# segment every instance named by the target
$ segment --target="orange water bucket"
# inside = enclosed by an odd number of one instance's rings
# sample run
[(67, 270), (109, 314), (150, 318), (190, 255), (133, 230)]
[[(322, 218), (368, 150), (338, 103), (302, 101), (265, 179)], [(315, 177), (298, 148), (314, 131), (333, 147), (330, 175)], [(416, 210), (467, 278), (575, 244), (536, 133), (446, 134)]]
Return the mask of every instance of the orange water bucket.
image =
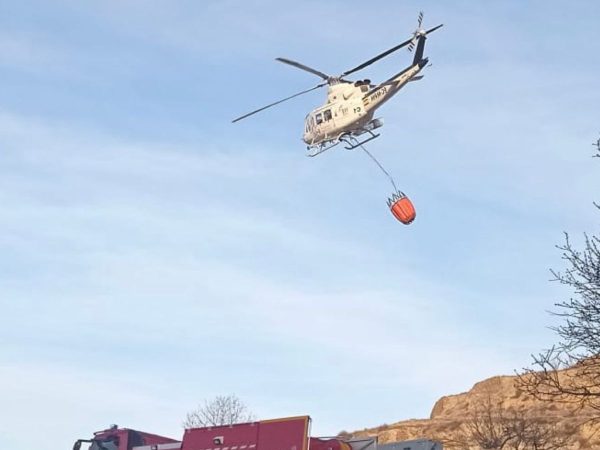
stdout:
[(388, 205), (391, 211), (395, 218), (404, 224), (407, 225), (413, 222), (416, 216), (416, 212), (414, 206), (410, 200), (403, 192), (398, 192), (393, 194), (391, 198), (388, 199)]

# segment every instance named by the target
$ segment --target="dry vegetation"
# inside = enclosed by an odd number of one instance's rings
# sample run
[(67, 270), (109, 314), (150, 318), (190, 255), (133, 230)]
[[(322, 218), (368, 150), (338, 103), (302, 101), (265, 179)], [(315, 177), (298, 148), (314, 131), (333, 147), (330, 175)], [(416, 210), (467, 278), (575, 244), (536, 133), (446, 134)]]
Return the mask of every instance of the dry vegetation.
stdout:
[[(596, 428), (588, 424), (589, 420), (595, 417), (595, 410), (568, 403), (548, 403), (529, 395), (519, 387), (517, 376), (499, 376), (477, 383), (469, 392), (442, 397), (435, 403), (429, 419), (409, 420), (352, 433), (353, 437), (376, 435), (381, 443), (421, 438), (435, 439), (444, 443), (444, 448), (450, 450), (500, 449), (528, 450), (553, 450), (562, 448), (572, 450), (580, 450), (600, 447), (600, 437), (595, 432)], [(564, 370), (562, 376), (569, 375)]]

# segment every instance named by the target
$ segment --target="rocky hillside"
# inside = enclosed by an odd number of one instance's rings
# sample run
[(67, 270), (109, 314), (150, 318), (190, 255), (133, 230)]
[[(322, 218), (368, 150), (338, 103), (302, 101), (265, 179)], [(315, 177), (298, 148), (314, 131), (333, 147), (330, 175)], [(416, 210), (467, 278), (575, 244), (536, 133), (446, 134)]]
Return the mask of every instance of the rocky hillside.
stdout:
[(541, 402), (532, 398), (516, 387), (514, 376), (498, 376), (476, 383), (469, 392), (441, 397), (434, 405), (429, 419), (409, 420), (353, 433), (354, 436), (369, 436), (377, 435), (380, 443), (420, 438), (429, 438), (443, 442), (446, 449), (464, 449), (466, 445), (458, 443), (465, 437), (468, 424), (490, 411), (510, 417), (525, 417), (529, 420), (552, 428), (564, 442), (561, 448), (576, 450), (600, 448), (600, 431), (594, 433), (595, 428), (585, 421), (594, 416), (591, 410), (578, 410), (574, 405)]

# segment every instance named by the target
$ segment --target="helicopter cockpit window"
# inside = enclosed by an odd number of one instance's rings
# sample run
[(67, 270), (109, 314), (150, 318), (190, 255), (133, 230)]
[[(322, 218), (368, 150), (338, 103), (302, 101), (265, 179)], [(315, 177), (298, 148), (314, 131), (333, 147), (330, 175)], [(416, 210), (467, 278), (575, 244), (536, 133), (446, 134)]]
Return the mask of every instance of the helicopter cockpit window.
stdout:
[(326, 121), (331, 120), (332, 116), (331, 110), (327, 109), (329, 110), (325, 110), (323, 114), (325, 122)]
[(317, 125), (322, 123), (323, 120), (321, 112), (320, 114), (319, 112), (316, 116), (316, 121)]
[(367, 85), (363, 85), (359, 88), (361, 88), (361, 92), (367, 92), (369, 90), (369, 86)]

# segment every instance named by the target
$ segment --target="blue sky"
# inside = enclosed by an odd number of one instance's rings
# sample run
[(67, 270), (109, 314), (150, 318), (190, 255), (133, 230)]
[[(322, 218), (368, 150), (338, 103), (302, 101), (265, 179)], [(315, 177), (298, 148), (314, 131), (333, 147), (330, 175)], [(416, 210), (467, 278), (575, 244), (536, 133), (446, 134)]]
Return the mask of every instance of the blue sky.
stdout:
[[(235, 392), (262, 418), (310, 413), (315, 434), (327, 434), (427, 415), (437, 397), (466, 390), (476, 381), (528, 365), (530, 354), (554, 342), (547, 309), (567, 293), (549, 281), (549, 267), (561, 268), (560, 253), (554, 248), (567, 230), (580, 240), (581, 232), (597, 230), (598, 216), (591, 205), (600, 190), (600, 167), (590, 157), (600, 129), (598, 118), (600, 51), (598, 2), (471, 2), (235, 1), (2, 2), (0, 25), (0, 436), (10, 449), (64, 448), (111, 423), (179, 437), (184, 414), (206, 397)], [(317, 91), (233, 126), (229, 121), (242, 113), (315, 84), (318, 79), (272, 60), (279, 56), (296, 59), (330, 74), (338, 73), (409, 37), (421, 8), (427, 25), (446, 24), (429, 39), (426, 52), (432, 63), (421, 82), (413, 84), (380, 111), (386, 122), (381, 137), (369, 146), (415, 203), (419, 217), (409, 228), (397, 223), (386, 208), (389, 183), (363, 154), (337, 149), (314, 159), (305, 158), (301, 137), (304, 115), (323, 101), (325, 92)], [(381, 81), (405, 66), (412, 57), (403, 50), (358, 75)]]

